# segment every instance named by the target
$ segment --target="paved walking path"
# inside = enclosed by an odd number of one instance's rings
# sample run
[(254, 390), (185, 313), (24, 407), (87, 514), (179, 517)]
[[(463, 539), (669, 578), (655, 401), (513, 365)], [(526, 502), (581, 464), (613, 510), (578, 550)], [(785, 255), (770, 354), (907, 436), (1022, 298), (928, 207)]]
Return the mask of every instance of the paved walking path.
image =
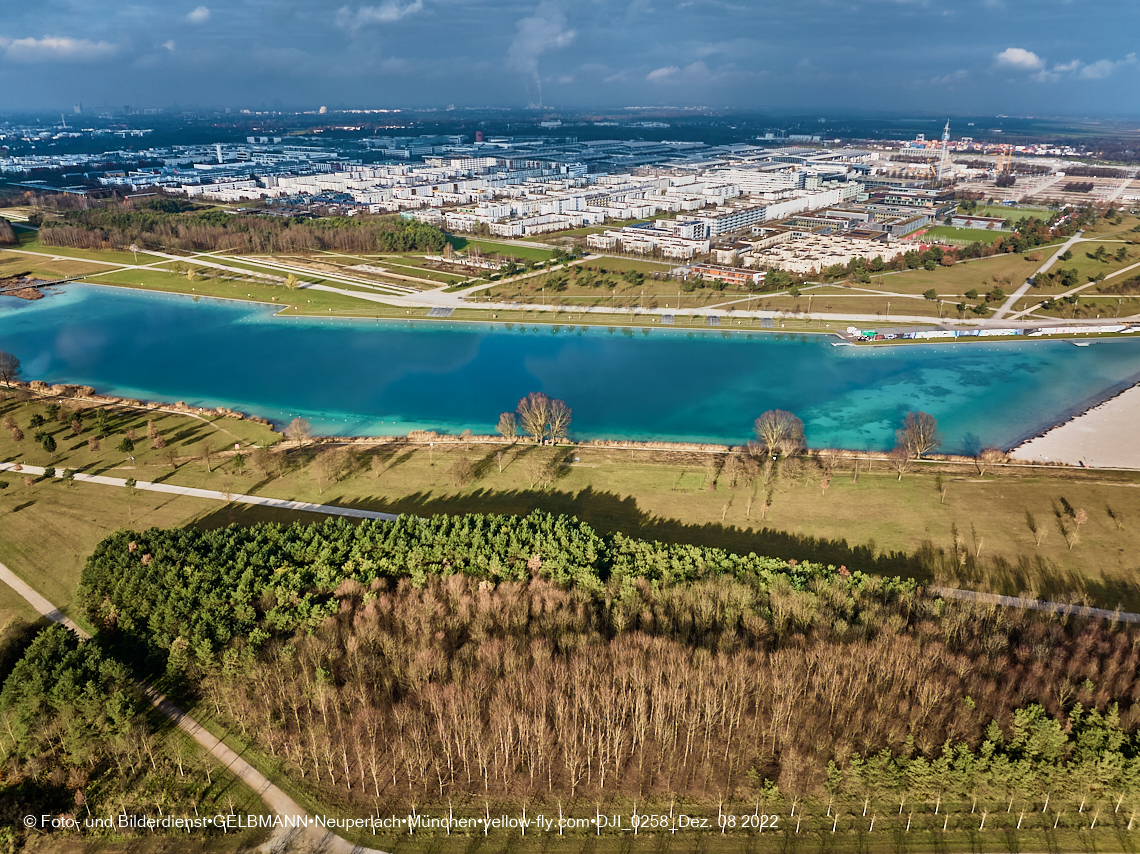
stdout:
[[(997, 309), (990, 320), (991, 322), (1000, 320), (1010, 311), (1017, 302), (1032, 286), (1032, 277), (1028, 277), (1024, 283), (1013, 293), (1001, 307)], [(1062, 254), (1080, 241), (1084, 230), (1075, 233), (1038, 269), (1034, 276), (1046, 273), (1059, 259)]]
[[(1076, 287), (1050, 298), (1060, 300), (1071, 295), (1102, 284), (1109, 279), (1132, 271), (1140, 267), (1140, 262), (1121, 269), (1105, 276), (1104, 279), (1090, 282)], [(1039, 310), (1039, 305), (1034, 305), (1028, 308), (1010, 315), (1007, 320), (1011, 321), (1020, 319)], [(1082, 320), (1086, 324), (1089, 320)]]
[(927, 587), (927, 592), (943, 598), (992, 604), (1004, 607), (1033, 610), (1065, 615), (1115, 620), (1131, 623), (1140, 623), (1140, 614), (1136, 613), (1116, 611), (1021, 597), (1014, 597), (953, 588)]
[[(152, 687), (143, 683), (141, 687), (151, 704), (208, 752), (222, 765), (238, 777), (257, 794), (268, 808), (294, 826), (276, 828), (262, 848), (266, 852), (328, 852), (332, 854), (367, 854), (376, 850), (356, 846), (331, 832), (316, 825), (314, 818), (232, 749), (202, 726), (199, 722)], [(18, 593), (40, 614), (52, 622), (62, 624), (83, 638), (90, 638), (89, 634), (60, 612), (57, 608), (18, 577), (6, 566), (0, 562), (0, 579)]]
[[(136, 481), (135, 488), (140, 490), (218, 500), (241, 504), (257, 505), (284, 509), (308, 511), (338, 516), (386, 521), (394, 521), (399, 517), (395, 514), (329, 505), (234, 493), (228, 494), (222, 491), (143, 481)], [(77, 482), (85, 482), (122, 488), (126, 486), (126, 479), (76, 472), (74, 477)], [(0, 471), (42, 476), (45, 468), (26, 464), (17, 472), (16, 463), (0, 462)], [(62, 470), (56, 469), (56, 478), (62, 478)]]

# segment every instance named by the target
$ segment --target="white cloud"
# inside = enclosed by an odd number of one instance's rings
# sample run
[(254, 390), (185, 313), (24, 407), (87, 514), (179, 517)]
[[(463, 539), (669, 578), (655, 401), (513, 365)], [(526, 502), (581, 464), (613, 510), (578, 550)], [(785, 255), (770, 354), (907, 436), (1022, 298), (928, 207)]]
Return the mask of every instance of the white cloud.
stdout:
[(1109, 77), (1122, 67), (1135, 64), (1137, 60), (1137, 54), (1131, 53), (1121, 60), (1116, 61), (1107, 59), (1102, 59), (1087, 64), (1079, 60), (1056, 64), (1051, 68), (1042, 68), (1031, 76), (1032, 80), (1042, 83), (1051, 83), (1074, 77), (1085, 80), (1099, 80)]
[(509, 49), (507, 59), (509, 67), (531, 77), (537, 86), (540, 105), (542, 100), (541, 83), (538, 73), (538, 62), (541, 55), (549, 50), (562, 48), (570, 44), (576, 38), (576, 30), (566, 28), (566, 19), (558, 4), (549, 0), (542, 0), (531, 15), (516, 22), (516, 36)]
[(186, 21), (193, 24), (204, 24), (210, 19), (211, 13), (208, 7), (202, 6), (198, 6), (184, 17)]
[(1042, 68), (1044, 64), (1044, 60), (1033, 52), (1022, 48), (1012, 47), (994, 55), (994, 60), (997, 65), (1018, 70), (1032, 71)]
[(173, 52), (176, 48), (176, 44), (174, 40), (169, 40), (164, 42), (161, 46), (169, 51)]
[(1137, 57), (1136, 53), (1130, 53), (1123, 60), (1117, 61), (1102, 59), (1084, 66), (1080, 71), (1079, 76), (1083, 79), (1102, 79), (1111, 75), (1120, 67), (1137, 63)]
[(933, 78), (929, 81), (935, 85), (942, 85), (951, 86), (957, 83), (963, 82), (969, 75), (967, 71), (962, 68), (949, 74)]
[(0, 40), (0, 47), (8, 59), (24, 62), (71, 60), (81, 61), (98, 59), (112, 55), (117, 51), (117, 47), (109, 42), (53, 36), (44, 36), (43, 38), (5, 39)]
[(667, 66), (653, 70), (647, 75), (646, 79), (650, 81), (659, 81), (668, 79), (679, 72), (681, 70), (676, 66)]
[(377, 6), (362, 6), (355, 10), (346, 5), (338, 10), (336, 18), (337, 24), (343, 28), (353, 30), (374, 24), (393, 23), (423, 10), (423, 0), (411, 0), (411, 2), (401, 3), (396, 0), (390, 0)]

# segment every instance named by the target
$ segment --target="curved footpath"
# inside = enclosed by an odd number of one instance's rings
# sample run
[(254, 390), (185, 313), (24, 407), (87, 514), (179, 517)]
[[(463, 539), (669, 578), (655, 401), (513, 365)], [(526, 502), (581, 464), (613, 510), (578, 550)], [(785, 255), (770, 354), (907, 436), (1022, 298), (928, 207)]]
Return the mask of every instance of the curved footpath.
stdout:
[[(278, 827), (260, 849), (266, 852), (328, 852), (332, 854), (369, 854), (375, 850), (357, 846), (316, 825), (315, 820), (282, 790), (271, 782), (233, 750), (206, 729), (192, 717), (152, 687), (144, 683), (140, 686), (151, 704), (253, 790), (271, 810), (294, 827)], [(0, 562), (0, 580), (9, 585), (40, 614), (50, 621), (64, 625), (83, 638), (89, 638), (90, 634), (78, 626)]]

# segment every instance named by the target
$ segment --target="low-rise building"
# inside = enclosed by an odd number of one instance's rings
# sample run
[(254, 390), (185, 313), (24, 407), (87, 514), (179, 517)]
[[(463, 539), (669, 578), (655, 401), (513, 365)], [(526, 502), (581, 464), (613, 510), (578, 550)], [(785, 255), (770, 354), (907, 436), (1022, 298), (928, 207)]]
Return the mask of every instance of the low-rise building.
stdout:
[(955, 214), (951, 219), (951, 225), (955, 227), (964, 228), (995, 230), (1006, 230), (1006, 220), (999, 217), (994, 217), (976, 216), (961, 214)]
[(735, 286), (745, 286), (762, 284), (767, 271), (751, 271), (730, 267), (707, 264), (696, 264), (691, 267), (692, 275), (711, 280), (722, 281)]

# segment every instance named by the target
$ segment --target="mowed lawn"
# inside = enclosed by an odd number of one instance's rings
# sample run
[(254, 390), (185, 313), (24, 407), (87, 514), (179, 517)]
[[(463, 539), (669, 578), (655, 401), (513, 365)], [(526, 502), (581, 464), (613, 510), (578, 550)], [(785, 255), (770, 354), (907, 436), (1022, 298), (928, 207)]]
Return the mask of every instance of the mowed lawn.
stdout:
[(494, 256), (498, 255), (532, 261), (546, 261), (552, 256), (552, 252), (545, 249), (516, 244), (499, 243), (489, 240), (450, 235), (448, 241), (456, 251), (468, 252), (477, 246), (484, 256)]

